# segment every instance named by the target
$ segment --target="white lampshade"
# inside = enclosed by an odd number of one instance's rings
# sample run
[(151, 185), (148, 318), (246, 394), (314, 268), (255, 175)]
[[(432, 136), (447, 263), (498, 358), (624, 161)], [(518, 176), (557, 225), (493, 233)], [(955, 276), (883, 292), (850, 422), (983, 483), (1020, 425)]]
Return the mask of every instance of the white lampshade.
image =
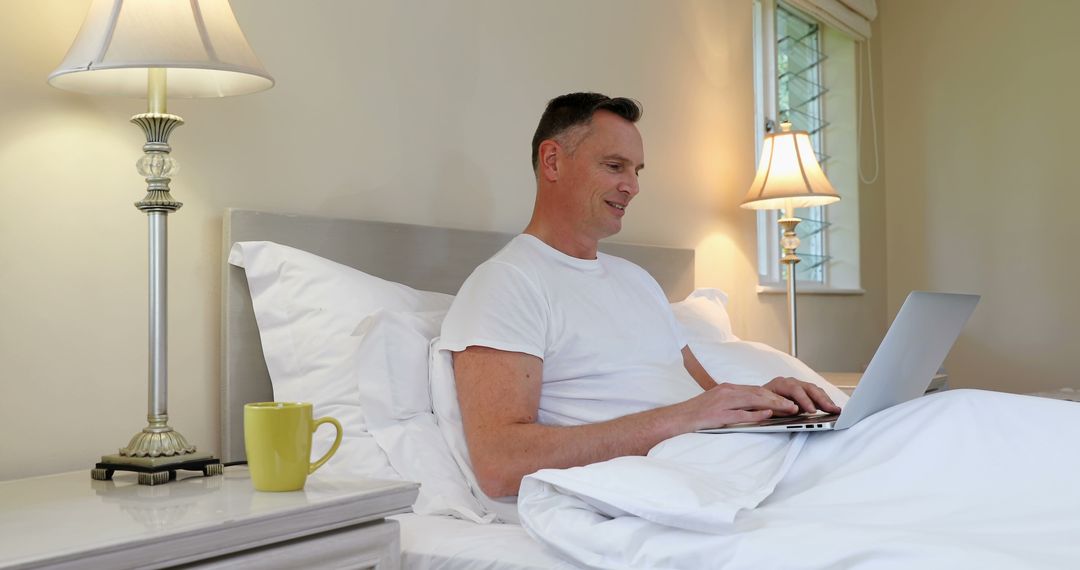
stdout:
[(784, 123), (782, 132), (766, 134), (757, 174), (741, 206), (750, 209), (782, 209), (788, 206), (797, 208), (827, 205), (839, 201), (840, 197), (826, 177), (817, 161), (807, 131), (790, 131), (790, 123)]
[(275, 83), (252, 50), (238, 24), (228, 0), (94, 0), (79, 32), (62, 63), (49, 75), (49, 83), (57, 88), (90, 94), (147, 97), (147, 68), (167, 68), (168, 96), (181, 98), (218, 97), (251, 93), (270, 88)]

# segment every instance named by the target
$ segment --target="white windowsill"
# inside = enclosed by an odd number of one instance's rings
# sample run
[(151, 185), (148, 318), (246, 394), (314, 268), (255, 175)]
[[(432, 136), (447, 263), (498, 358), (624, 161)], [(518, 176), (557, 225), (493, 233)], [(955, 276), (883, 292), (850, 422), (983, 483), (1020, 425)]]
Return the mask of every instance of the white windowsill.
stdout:
[[(799, 284), (796, 291), (800, 295), (808, 294), (817, 295), (862, 295), (866, 293), (865, 289), (859, 288), (844, 288), (824, 286), (823, 285)], [(782, 294), (786, 295), (787, 291), (786, 285), (777, 284), (777, 285), (758, 285), (755, 291), (759, 294)]]

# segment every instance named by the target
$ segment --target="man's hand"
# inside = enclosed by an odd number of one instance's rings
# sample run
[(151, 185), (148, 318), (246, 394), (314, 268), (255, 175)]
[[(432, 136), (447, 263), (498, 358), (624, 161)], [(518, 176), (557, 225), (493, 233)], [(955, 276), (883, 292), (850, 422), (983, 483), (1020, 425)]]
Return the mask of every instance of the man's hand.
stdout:
[[(776, 377), (761, 388), (743, 385), (720, 384), (713, 379), (701, 364), (688, 346), (683, 346), (682, 351), (684, 366), (688, 372), (707, 393), (701, 396), (703, 404), (710, 407), (702, 416), (714, 422), (721, 417), (727, 420), (719, 424), (715, 423), (704, 427), (718, 427), (735, 423), (760, 421), (773, 416), (783, 416), (814, 412), (820, 410), (830, 413), (839, 413), (840, 409), (822, 389), (815, 385), (789, 377)], [(782, 398), (772, 397), (759, 393), (764, 390)], [(721, 391), (705, 396), (711, 392), (722, 387)]]
[(831, 413), (839, 413), (840, 409), (822, 389), (812, 384), (788, 377), (778, 377), (761, 387), (722, 383), (679, 405), (691, 423), (690, 430), (720, 427), (732, 424), (761, 421), (774, 416), (789, 416), (804, 412), (813, 412), (819, 409)]
[(797, 410), (786, 415), (793, 415), (797, 413), (812, 413), (819, 410), (830, 413), (840, 413), (841, 410), (821, 388), (813, 384), (788, 377), (776, 377), (762, 387), (798, 405)]
[(798, 406), (792, 401), (765, 387), (722, 383), (677, 406), (683, 407), (683, 412), (690, 424), (685, 431), (719, 427), (739, 423), (762, 421), (774, 415), (792, 415), (798, 412)]

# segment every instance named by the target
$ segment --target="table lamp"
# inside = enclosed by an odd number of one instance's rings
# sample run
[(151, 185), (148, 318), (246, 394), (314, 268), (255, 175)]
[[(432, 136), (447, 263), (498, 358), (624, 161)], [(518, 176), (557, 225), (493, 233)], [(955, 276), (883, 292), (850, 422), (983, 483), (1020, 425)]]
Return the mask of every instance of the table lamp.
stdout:
[(840, 197), (826, 177), (816, 158), (807, 131), (792, 131), (790, 122), (783, 122), (780, 131), (766, 134), (756, 176), (741, 206), (748, 209), (782, 209), (785, 213), (778, 221), (784, 232), (781, 244), (783, 255), (779, 260), (787, 266), (787, 292), (789, 323), (789, 353), (797, 358), (797, 321), (795, 264), (801, 262), (795, 251), (801, 243), (794, 230), (801, 220), (794, 215), (794, 208), (822, 206), (839, 201)]
[(170, 195), (169, 182), (178, 169), (167, 138), (184, 120), (167, 112), (167, 96), (187, 98), (218, 97), (251, 93), (270, 88), (274, 83), (250, 47), (239, 26), (228, 0), (94, 0), (79, 32), (60, 66), (48, 76), (51, 86), (92, 95), (115, 95), (148, 99), (147, 112), (134, 115), (130, 120), (143, 130), (147, 140), (136, 168), (148, 183), (147, 194), (134, 207), (147, 214), (149, 234), (149, 317), (148, 424), (117, 454), (105, 455), (91, 472), (92, 479), (109, 480), (115, 470), (137, 471), (139, 484), (156, 485), (175, 478), (176, 470), (201, 470), (205, 476), (222, 473), (222, 464), (211, 454), (199, 451), (167, 423), (167, 216), (183, 206)]

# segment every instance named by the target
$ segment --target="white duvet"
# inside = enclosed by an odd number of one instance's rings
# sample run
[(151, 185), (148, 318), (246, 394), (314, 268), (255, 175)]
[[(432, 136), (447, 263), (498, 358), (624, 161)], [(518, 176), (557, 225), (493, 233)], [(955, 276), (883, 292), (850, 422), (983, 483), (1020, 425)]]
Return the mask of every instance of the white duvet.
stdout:
[(596, 568), (777, 568), (900, 568), (1080, 568), (1080, 404), (982, 391), (958, 390), (917, 399), (874, 415), (845, 431), (796, 435), (774, 434), (683, 435), (660, 444), (646, 457), (627, 457), (574, 469), (540, 471), (524, 479), (519, 500), (521, 523), (534, 538), (580, 565)]

